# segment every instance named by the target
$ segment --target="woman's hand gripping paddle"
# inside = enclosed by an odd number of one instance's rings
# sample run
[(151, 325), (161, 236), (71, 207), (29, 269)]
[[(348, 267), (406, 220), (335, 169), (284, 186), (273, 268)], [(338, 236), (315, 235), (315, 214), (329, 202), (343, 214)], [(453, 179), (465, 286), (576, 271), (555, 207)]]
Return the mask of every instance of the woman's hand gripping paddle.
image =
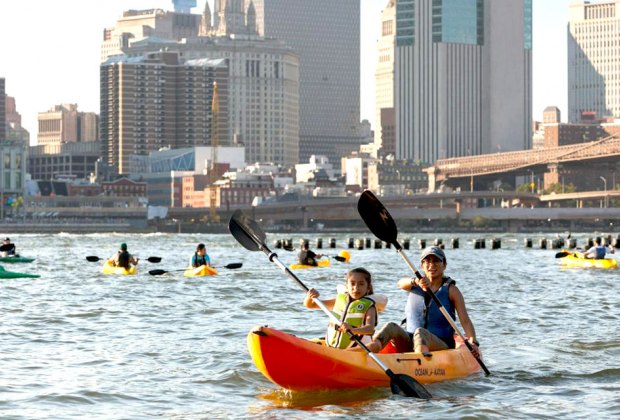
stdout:
[[(266, 235), (255, 221), (243, 214), (240, 210), (236, 210), (233, 214), (229, 222), (229, 229), (231, 233), (240, 244), (250, 251), (262, 251), (268, 256), (269, 260), (275, 264), (300, 286), (300, 287), (306, 291), (310, 289), (303, 283), (278, 259), (277, 254), (271, 252), (265, 244)], [(412, 377), (402, 374), (395, 374), (354, 335), (348, 332), (351, 337), (384, 371), (390, 378), (391, 382), (390, 386), (393, 393), (405, 396), (427, 399), (431, 397), (430, 393), (417, 381)], [(340, 320), (318, 299), (313, 299), (314, 303), (324, 311), (336, 325), (341, 325)]]
[[(358, 211), (361, 217), (372, 233), (380, 239), (394, 246), (398, 253), (403, 259), (418, 279), (422, 279), (422, 276), (403, 251), (402, 247), (397, 240), (398, 232), (397, 227), (393, 218), (385, 207), (371, 191), (365, 190), (361, 195), (358, 202)], [(469, 342), (460, 331), (454, 321), (445, 308), (438, 299), (432, 290), (428, 289), (426, 291), (455, 331), (459, 335), (473, 355), (473, 348)], [(487, 376), (491, 373), (479, 357), (474, 356), (476, 360), (484, 371)]]

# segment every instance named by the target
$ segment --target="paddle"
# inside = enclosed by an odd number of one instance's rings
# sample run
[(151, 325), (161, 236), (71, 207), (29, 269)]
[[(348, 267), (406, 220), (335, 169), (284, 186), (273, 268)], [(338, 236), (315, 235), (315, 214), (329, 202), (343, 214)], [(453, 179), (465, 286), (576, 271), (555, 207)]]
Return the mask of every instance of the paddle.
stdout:
[[(244, 215), (240, 210), (236, 210), (233, 214), (229, 222), (229, 229), (231, 233), (242, 246), (251, 251), (262, 251), (267, 255), (269, 260), (275, 264), (300, 286), (303, 290), (308, 291), (308, 287), (304, 284), (278, 259), (277, 254), (273, 253), (265, 244), (266, 235), (255, 221)], [(413, 378), (404, 374), (396, 374), (389, 369), (380, 359), (367, 348), (357, 336), (347, 331), (350, 336), (384, 371), (389, 377), (391, 381), (390, 386), (393, 393), (405, 396), (427, 399), (431, 397), (430, 393), (418, 382)], [(318, 299), (313, 299), (314, 303), (324, 311), (336, 325), (341, 325), (341, 321)]]
[[(346, 258), (345, 258), (341, 256), (321, 255), (327, 257), (332, 258), (340, 262), (346, 262)], [(282, 248), (287, 251), (295, 251), (295, 249), (291, 246), (286, 246)]]
[[(186, 271), (187, 269), (186, 267), (185, 269), (171, 270), (161, 270), (163, 269), (150, 270), (148, 273), (155, 276), (158, 275), (162, 275), (166, 273), (177, 272)], [(235, 269), (240, 268), (242, 267), (242, 263), (231, 263), (227, 265), (222, 268), (231, 269)]]
[[(403, 259), (419, 280), (422, 276), (403, 251), (403, 249), (397, 240), (398, 231), (394, 220), (388, 211), (374, 194), (370, 190), (365, 190), (361, 195), (358, 202), (358, 212), (366, 224), (373, 234), (383, 241), (392, 244)], [(443, 315), (463, 341), (473, 355), (473, 348), (460, 331), (452, 318), (432, 290), (428, 289), (426, 291), (438, 307)], [(474, 356), (476, 360), (484, 371), (487, 376), (491, 374), (480, 358)]]
[[(157, 257), (153, 256), (152, 257), (148, 257), (146, 260), (149, 262), (153, 263), (157, 263), (161, 262), (162, 258), (161, 257)], [(87, 260), (90, 262), (96, 262), (106, 258), (101, 258), (97, 256), (86, 256), (86, 260)]]
[(571, 252), (566, 251), (562, 251), (555, 254), (555, 258), (563, 258), (574, 254)]

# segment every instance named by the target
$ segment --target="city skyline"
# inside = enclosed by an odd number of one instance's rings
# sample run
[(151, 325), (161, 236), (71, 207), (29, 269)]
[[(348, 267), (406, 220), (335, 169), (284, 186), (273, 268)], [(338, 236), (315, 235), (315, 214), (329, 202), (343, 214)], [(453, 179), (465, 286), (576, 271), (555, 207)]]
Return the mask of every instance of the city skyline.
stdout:
[[(22, 124), (31, 134), (31, 144), (35, 144), (37, 135), (37, 115), (61, 103), (76, 103), (81, 112), (99, 112), (99, 60), (103, 29), (112, 26), (125, 10), (158, 8), (173, 10), (172, 0), (112, 0), (90, 4), (87, 17), (75, 20), (75, 11), (83, 8), (83, 2), (76, 0), (59, 0), (52, 2), (34, 0), (30, 2), (8, 2), (3, 5), (4, 24), (0, 26), (0, 33), (6, 57), (0, 67), (0, 77), (6, 78), (6, 94), (16, 98), (17, 108), (22, 117)], [(540, 121), (544, 107), (551, 105), (559, 106), (564, 122), (567, 114), (566, 61), (566, 27), (568, 23), (568, 0), (533, 0), (533, 119)], [(361, 0), (361, 9), (360, 120), (367, 119), (374, 125), (374, 74), (376, 63), (376, 42), (378, 38), (380, 15), (388, 0)], [(201, 13), (205, 2), (199, 0), (192, 13)]]

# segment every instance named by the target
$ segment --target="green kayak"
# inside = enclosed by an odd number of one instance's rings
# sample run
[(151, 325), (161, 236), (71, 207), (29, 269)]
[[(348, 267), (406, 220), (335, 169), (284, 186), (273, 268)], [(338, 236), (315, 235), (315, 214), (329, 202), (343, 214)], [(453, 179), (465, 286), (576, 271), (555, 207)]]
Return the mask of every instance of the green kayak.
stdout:
[(8, 256), (6, 257), (0, 257), (0, 263), (29, 263), (34, 261), (35, 259), (34, 258), (30, 258), (18, 256)]
[(37, 278), (41, 275), (16, 272), (8, 271), (4, 269), (4, 268), (0, 266), (0, 279), (21, 278)]

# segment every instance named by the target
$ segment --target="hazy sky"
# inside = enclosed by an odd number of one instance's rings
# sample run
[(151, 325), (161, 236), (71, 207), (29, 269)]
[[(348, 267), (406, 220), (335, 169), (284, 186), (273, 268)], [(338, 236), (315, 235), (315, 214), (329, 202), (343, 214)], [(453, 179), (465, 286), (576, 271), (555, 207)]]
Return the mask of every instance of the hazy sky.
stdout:
[[(77, 103), (81, 112), (99, 112), (99, 59), (103, 28), (113, 26), (124, 10), (158, 8), (172, 10), (172, 0), (3, 0), (0, 7), (0, 46), (2, 53), (0, 61), (0, 77), (6, 78), (6, 94), (16, 98), (18, 112), (22, 115), (22, 125), (30, 131), (32, 144), (37, 140), (37, 115), (60, 103)], [(541, 120), (544, 107), (555, 104), (561, 109), (563, 121), (566, 114), (566, 30), (569, 0), (533, 0), (534, 25), (533, 42), (533, 118)], [(375, 48), (379, 30), (378, 18), (388, 0), (361, 0), (361, 119), (369, 119), (374, 125), (374, 90)], [(204, 0), (197, 0), (198, 7), (192, 11), (199, 14), (204, 8)]]

